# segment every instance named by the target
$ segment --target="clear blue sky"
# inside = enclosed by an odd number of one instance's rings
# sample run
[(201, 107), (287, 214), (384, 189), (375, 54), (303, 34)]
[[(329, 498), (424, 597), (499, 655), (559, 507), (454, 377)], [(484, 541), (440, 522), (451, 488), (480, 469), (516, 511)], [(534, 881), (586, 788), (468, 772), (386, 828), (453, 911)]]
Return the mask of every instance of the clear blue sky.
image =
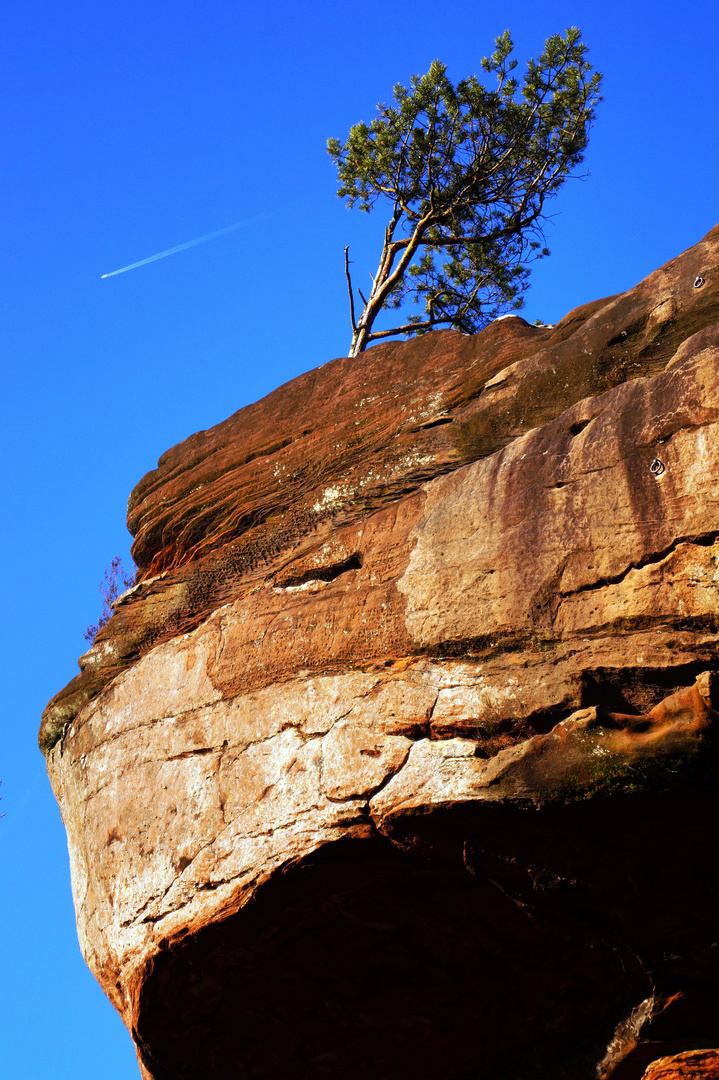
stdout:
[[(124, 519), (127, 494), (165, 449), (300, 373), (347, 351), (349, 332), (342, 258), (348, 242), (360, 282), (377, 261), (383, 216), (348, 212), (339, 201), (325, 139), (342, 137), (400, 82), (440, 57), (455, 80), (474, 72), (507, 25), (522, 61), (538, 53), (547, 34), (581, 25), (595, 65), (605, 72), (604, 95), (586, 161), (589, 179), (569, 183), (554, 204), (548, 239), (553, 255), (536, 269), (525, 315), (553, 322), (582, 302), (625, 289), (703, 236), (719, 219), (719, 40), (717, 0), (670, 3), (456, 0), (447, 6), (425, 0), (317, 0), (311, 4), (112, 0), (6, 0), (0, 44), (0, 206), (0, 327), (3, 487), (1, 615), (4, 706), (1, 731), (0, 932), (2, 1074), (8, 1080), (116, 1080), (138, 1076), (130, 1039), (81, 960), (75, 935), (64, 834), (35, 741), (42, 706), (76, 673), (85, 627), (99, 615), (98, 581), (113, 555), (130, 551)], [(238, 221), (262, 215), (253, 225), (106, 281), (100, 275)]]

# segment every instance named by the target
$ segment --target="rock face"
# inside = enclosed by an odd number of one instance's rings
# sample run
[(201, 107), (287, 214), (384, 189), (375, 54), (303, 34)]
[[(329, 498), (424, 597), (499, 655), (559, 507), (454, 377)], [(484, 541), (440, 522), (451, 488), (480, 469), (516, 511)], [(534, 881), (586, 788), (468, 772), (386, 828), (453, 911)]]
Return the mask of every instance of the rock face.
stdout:
[(132, 1032), (147, 1080), (243, 1077), (273, 1080), (620, 1078), (661, 1077), (698, 1076), (688, 1052), (719, 1045), (719, 866), (711, 851), (718, 796), (719, 619), (719, 227), (631, 291), (575, 310), (554, 328), (532, 328), (517, 317), (496, 322), (474, 338), (448, 332), (370, 349), (360, 360), (333, 360), (168, 452), (131, 495), (128, 514), (140, 576), (81, 663), (81, 674), (48, 705), (39, 737), (68, 833), (80, 941), (85, 957)]
[(719, 1050), (699, 1050), (657, 1060), (650, 1066), (645, 1074), (644, 1080), (719, 1080)]

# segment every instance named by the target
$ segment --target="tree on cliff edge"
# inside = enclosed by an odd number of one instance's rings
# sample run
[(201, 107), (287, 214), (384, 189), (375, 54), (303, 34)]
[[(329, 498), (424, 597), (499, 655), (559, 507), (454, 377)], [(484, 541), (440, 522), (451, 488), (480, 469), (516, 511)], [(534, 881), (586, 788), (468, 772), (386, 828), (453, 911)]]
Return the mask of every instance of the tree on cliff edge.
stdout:
[[(357, 319), (346, 247), (345, 262), (353, 337), (349, 355), (354, 357), (374, 341), (399, 334), (423, 333), (443, 324), (472, 334), (503, 311), (520, 308), (529, 272), (525, 263), (549, 252), (541, 244), (544, 205), (582, 160), (600, 93), (601, 77), (585, 59), (586, 48), (578, 28), (570, 28), (565, 34), (549, 37), (538, 60), (529, 60), (522, 87), (511, 74), (518, 61), (511, 59), (513, 44), (508, 30), (497, 40), (494, 55), (481, 61), (483, 70), (496, 76), (497, 87), (487, 90), (474, 75), (453, 86), (442, 63), (434, 60), (426, 76), (412, 76), (410, 90), (399, 84), (394, 87), (394, 106), (379, 105), (376, 119), (352, 127), (346, 143), (328, 139), (328, 150), (337, 167), (340, 183), (338, 196), (368, 212), (383, 198), (392, 206), (379, 265), (367, 298), (357, 291), (364, 305)], [(389, 330), (372, 330), (381, 310), (399, 308), (405, 300), (422, 305), (424, 312)]]

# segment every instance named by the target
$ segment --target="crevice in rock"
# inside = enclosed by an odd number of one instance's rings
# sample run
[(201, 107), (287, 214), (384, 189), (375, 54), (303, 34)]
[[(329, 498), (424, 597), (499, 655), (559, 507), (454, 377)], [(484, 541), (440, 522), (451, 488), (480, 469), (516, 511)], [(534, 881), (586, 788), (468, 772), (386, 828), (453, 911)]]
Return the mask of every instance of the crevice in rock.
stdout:
[(578, 595), (621, 583), (631, 572), (662, 561), (675, 551), (681, 544), (692, 544), (704, 547), (711, 547), (719, 538), (719, 530), (707, 531), (709, 532), (693, 535), (689, 534), (678, 537), (660, 551), (648, 553), (641, 559), (634, 562), (617, 574), (601, 578), (597, 581), (588, 583), (574, 590), (559, 593), (561, 599)]
[(180, 753), (168, 756), (159, 760), (164, 763), (165, 761), (169, 762), (203, 756), (215, 753), (221, 754), (225, 746), (212, 746), (210, 747), (203, 747), (186, 750)]
[(635, 715), (647, 713), (665, 698), (694, 683), (698, 675), (706, 669), (706, 660), (698, 660), (665, 668), (640, 665), (634, 667), (616, 668), (594, 667), (586, 669), (581, 676), (580, 708), (596, 706), (607, 711)]
[(527, 632), (503, 632), (499, 630), (493, 633), (459, 639), (451, 639), (431, 644), (422, 649), (417, 649), (416, 654), (417, 659), (423, 658), (444, 660), (475, 659), (493, 657), (508, 653), (525, 651), (529, 643), (533, 650), (546, 651), (555, 648), (560, 639), (550, 633), (540, 632), (533, 628)]
[(454, 418), (451, 416), (442, 416), (428, 421), (420, 425), (420, 429), (426, 430), (453, 423)]
[(298, 575), (283, 577), (277, 584), (277, 588), (296, 588), (312, 581), (330, 582), (352, 570), (358, 570), (362, 568), (363, 562), (361, 553), (357, 552), (341, 562), (327, 566), (313, 567)]

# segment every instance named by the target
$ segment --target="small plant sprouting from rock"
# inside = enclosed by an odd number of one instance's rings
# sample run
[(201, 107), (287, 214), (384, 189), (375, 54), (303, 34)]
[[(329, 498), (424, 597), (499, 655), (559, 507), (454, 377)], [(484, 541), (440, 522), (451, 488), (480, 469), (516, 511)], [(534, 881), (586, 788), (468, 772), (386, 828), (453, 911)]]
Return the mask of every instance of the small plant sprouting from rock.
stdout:
[(92, 644), (100, 630), (109, 620), (113, 613), (112, 605), (119, 597), (125, 591), (136, 583), (137, 575), (137, 569), (134, 565), (129, 573), (125, 571), (120, 556), (115, 556), (112, 560), (109, 568), (104, 571), (104, 579), (100, 583), (98, 588), (103, 601), (103, 607), (97, 624), (92, 624), (87, 627), (84, 633), (85, 639)]

